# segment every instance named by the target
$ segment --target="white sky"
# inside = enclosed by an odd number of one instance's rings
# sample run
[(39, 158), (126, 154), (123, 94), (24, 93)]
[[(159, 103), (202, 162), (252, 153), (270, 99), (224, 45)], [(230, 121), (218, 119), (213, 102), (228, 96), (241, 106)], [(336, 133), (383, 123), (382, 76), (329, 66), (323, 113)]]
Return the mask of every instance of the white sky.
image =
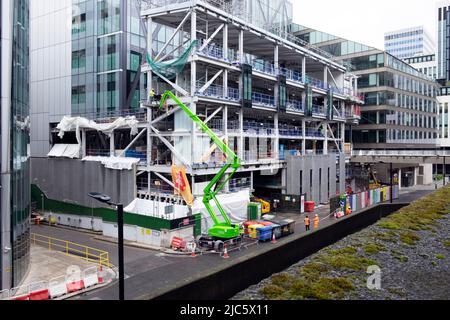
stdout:
[[(424, 25), (434, 39), (436, 38), (435, 32), (437, 24), (436, 20), (437, 16), (436, 4), (442, 0), (292, 0), (294, 7), (294, 22), (338, 36), (384, 50), (384, 33), (398, 29), (416, 26)], [(450, 0), (448, 2), (450, 6)]]

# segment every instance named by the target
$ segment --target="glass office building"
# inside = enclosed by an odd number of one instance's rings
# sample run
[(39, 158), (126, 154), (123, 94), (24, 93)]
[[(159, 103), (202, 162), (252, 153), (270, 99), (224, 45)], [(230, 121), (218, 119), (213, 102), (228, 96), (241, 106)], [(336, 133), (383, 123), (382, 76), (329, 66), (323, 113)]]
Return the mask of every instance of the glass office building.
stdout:
[(348, 67), (349, 71), (358, 76), (358, 92), (364, 95), (365, 104), (362, 108), (362, 112), (360, 124), (352, 127), (351, 134), (355, 149), (376, 149), (435, 148), (437, 140), (437, 101), (438, 85), (433, 79), (415, 69), (403, 61), (384, 51), (301, 26), (293, 26), (292, 30), (295, 35), (303, 40), (315, 45), (335, 56), (336, 60), (341, 61)]
[(438, 77), (441, 79), (445, 79), (446, 82), (450, 81), (450, 66), (449, 62), (450, 56), (450, 40), (449, 36), (450, 30), (450, 1), (446, 0), (441, 2), (437, 4), (438, 40)]
[(435, 51), (435, 45), (431, 36), (423, 26), (418, 26), (389, 32), (385, 34), (384, 40), (386, 52), (400, 59), (404, 59), (420, 55), (431, 54)]
[(29, 151), (30, 145), (29, 110), (29, 0), (1, 0), (1, 45), (2, 49), (1, 58), (1, 149), (1, 190), (0, 205), (1, 209), (0, 222), (1, 229), (0, 246), (1, 250), (0, 257), (1, 274), (0, 281), (0, 288), (10, 288), (20, 284), (27, 272), (30, 260), (30, 178)]
[[(73, 115), (81, 115), (94, 118), (106, 114), (116, 113), (120, 111), (139, 108), (140, 94), (144, 86), (144, 77), (135, 81), (136, 76), (145, 47), (145, 40), (139, 18), (139, 0), (89, 0), (85, 1), (73, 0), (72, 35), (72, 83), (71, 102)], [(133, 84), (138, 90), (132, 90)]]

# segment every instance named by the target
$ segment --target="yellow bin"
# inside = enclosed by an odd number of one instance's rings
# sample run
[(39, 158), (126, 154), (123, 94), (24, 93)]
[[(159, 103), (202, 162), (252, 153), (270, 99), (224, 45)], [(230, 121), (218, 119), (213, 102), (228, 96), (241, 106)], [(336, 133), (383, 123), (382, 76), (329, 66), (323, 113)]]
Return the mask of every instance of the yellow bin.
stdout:
[(256, 225), (252, 225), (248, 227), (249, 233), (250, 238), (255, 239), (257, 239), (257, 229), (265, 226), (260, 224), (254, 224)]

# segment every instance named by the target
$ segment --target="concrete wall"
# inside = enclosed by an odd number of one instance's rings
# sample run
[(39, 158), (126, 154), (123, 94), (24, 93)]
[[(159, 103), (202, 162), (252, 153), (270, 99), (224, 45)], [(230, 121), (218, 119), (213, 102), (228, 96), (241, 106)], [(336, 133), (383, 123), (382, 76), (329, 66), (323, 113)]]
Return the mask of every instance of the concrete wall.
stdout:
[(87, 207), (99, 207), (101, 204), (92, 199), (88, 195), (89, 192), (100, 192), (111, 196), (112, 200), (122, 202), (125, 206), (135, 199), (135, 170), (126, 171), (122, 171), (107, 169), (99, 162), (84, 162), (80, 160), (62, 159), (32, 158), (31, 163), (31, 169), (32, 183), (37, 185), (46, 195), (50, 199), (62, 201)]
[(49, 122), (60, 122), (62, 115), (71, 115), (71, 53), (72, 49), (71, 44), (72, 0), (59, 0), (55, 1), (43, 0), (31, 0), (30, 5), (30, 97), (31, 119), (31, 157), (45, 157), (50, 150), (50, 139)]
[(102, 231), (102, 222), (103, 222), (101, 218), (93, 217), (89, 217), (73, 215), (50, 212), (44, 212), (44, 217), (46, 221), (51, 221), (51, 219), (56, 219), (56, 224), (75, 228), (95, 231)]
[[(341, 191), (345, 189), (345, 159), (336, 164), (336, 154), (330, 154), (328, 155), (311, 155), (299, 157), (289, 155), (287, 158), (286, 183), (286, 192), (290, 195), (299, 195), (303, 193), (307, 195), (306, 199), (314, 201), (317, 203), (328, 203), (330, 198), (335, 196), (337, 186)], [(338, 168), (342, 178), (338, 186), (336, 184), (336, 176)], [(310, 176), (312, 170), (312, 184)]]

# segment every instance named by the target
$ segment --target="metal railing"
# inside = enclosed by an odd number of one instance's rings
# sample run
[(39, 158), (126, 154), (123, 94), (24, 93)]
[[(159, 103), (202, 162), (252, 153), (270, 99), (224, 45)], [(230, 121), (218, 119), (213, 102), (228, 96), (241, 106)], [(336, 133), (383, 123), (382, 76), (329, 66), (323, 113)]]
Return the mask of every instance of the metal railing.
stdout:
[(325, 106), (321, 105), (317, 105), (313, 104), (312, 109), (312, 110), (313, 115), (325, 116), (326, 114)]
[(235, 101), (236, 102), (240, 101), (240, 93), (238, 88), (233, 88), (231, 87), (227, 88), (227, 95), (224, 95), (224, 87), (221, 85), (212, 84), (206, 89), (202, 92), (200, 92), (200, 90), (205, 84), (206, 83), (202, 81), (198, 81), (196, 86), (197, 90), (196, 95), (204, 97), (212, 97), (223, 100)]
[(306, 128), (305, 136), (308, 137), (317, 137), (322, 138), (324, 137), (324, 133), (320, 130), (313, 128)]
[(304, 112), (304, 108), (301, 101), (292, 99), (290, 99), (289, 101), (288, 99), (286, 106), (287, 110), (291, 111), (300, 112)]
[(445, 150), (352, 150), (352, 156), (396, 156), (403, 157), (401, 156), (410, 157), (446, 157), (450, 156), (450, 151)]
[(253, 92), (252, 96), (252, 100), (254, 104), (255, 104), (272, 108), (276, 108), (275, 99), (275, 97), (273, 96), (257, 92)]
[(35, 245), (39, 245), (45, 247), (47, 247), (49, 251), (53, 251), (62, 252), (69, 256), (75, 256), (83, 259), (89, 262), (97, 263), (101, 266), (112, 267), (109, 257), (109, 253), (105, 251), (90, 247), (80, 244), (69, 241), (32, 233), (31, 236), (31, 243)]
[(93, 120), (97, 122), (102, 122), (102, 120), (106, 122), (110, 122), (116, 118), (125, 117), (123, 118), (130, 117), (134, 117), (141, 122), (145, 122), (147, 118), (147, 111), (139, 108), (129, 109), (118, 110), (104, 111), (82, 112), (75, 112), (71, 115), (74, 117), (82, 117)]

